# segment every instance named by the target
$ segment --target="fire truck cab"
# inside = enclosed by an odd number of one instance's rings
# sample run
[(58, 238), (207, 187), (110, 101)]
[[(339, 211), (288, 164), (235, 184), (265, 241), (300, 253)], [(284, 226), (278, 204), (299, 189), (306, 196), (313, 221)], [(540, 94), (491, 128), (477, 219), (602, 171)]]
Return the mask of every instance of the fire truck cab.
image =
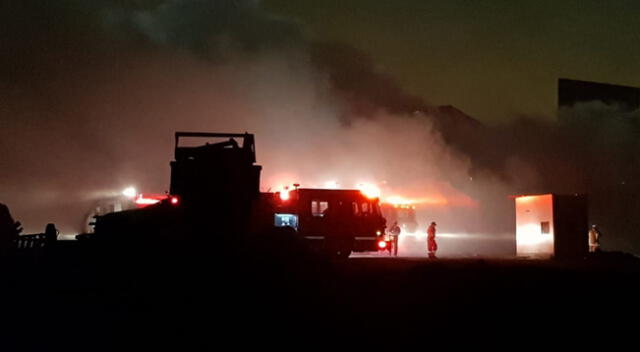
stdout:
[(380, 241), (384, 241), (385, 220), (382, 216), (377, 198), (372, 199), (367, 197), (358, 190), (310, 189), (296, 189), (288, 192), (262, 193), (263, 202), (268, 204), (266, 212), (271, 215), (272, 225), (276, 227), (290, 227), (296, 230), (297, 234), (309, 242), (313, 247), (322, 249), (332, 255), (345, 258), (349, 256), (352, 252), (377, 251)]

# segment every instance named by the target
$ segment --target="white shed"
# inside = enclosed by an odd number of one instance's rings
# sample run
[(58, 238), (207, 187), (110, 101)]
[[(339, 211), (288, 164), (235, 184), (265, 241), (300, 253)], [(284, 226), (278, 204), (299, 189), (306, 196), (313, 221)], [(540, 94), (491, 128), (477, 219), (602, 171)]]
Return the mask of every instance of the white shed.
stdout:
[(549, 257), (567, 258), (580, 256), (587, 253), (587, 233), (588, 229), (587, 206), (587, 197), (583, 195), (567, 195), (543, 194), (541, 195), (531, 195), (519, 196), (515, 198), (516, 216), (516, 247), (518, 256)]

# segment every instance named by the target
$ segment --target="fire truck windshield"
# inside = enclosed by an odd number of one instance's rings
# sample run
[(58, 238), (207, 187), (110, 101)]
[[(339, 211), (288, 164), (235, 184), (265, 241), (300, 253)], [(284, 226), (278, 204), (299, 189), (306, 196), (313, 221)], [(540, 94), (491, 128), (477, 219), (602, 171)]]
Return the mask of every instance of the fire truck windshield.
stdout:
[(275, 227), (291, 227), (297, 230), (298, 226), (298, 216), (295, 214), (280, 213), (276, 213), (274, 217), (274, 223)]

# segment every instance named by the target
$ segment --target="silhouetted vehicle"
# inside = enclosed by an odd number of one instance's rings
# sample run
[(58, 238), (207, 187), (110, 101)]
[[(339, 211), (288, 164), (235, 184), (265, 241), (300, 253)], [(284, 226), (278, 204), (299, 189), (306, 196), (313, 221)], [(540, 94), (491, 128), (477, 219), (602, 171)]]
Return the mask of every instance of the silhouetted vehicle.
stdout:
[(82, 224), (84, 233), (89, 233), (93, 232), (93, 226), (96, 217), (115, 212), (132, 209), (136, 208), (134, 202), (128, 198), (120, 196), (115, 196), (97, 201), (86, 215)]
[[(186, 241), (197, 238), (200, 243), (209, 240), (213, 242), (223, 237), (227, 238), (248, 233), (252, 206), (259, 196), (259, 181), (261, 166), (255, 164), (255, 149), (254, 136), (248, 133), (240, 134), (177, 132), (175, 138), (174, 161), (170, 162), (171, 170), (170, 192), (167, 198), (154, 205), (143, 208), (111, 213), (96, 217), (94, 238), (107, 240), (140, 241)], [(222, 142), (199, 144), (194, 145), (194, 139), (223, 140)], [(242, 144), (237, 143), (236, 139), (242, 140)]]
[(380, 212), (379, 202), (377, 198), (368, 198), (360, 190), (310, 189), (296, 189), (290, 192), (266, 193), (261, 194), (261, 205), (258, 215), (262, 217), (261, 222), (271, 221), (276, 227), (291, 227), (315, 248), (320, 248), (332, 255), (345, 258), (353, 252), (378, 251), (380, 241), (384, 241), (384, 233), (385, 221)]
[[(207, 240), (217, 243), (251, 236), (279, 232), (278, 228), (288, 227), (296, 231), (297, 236), (319, 246), (331, 256), (348, 257), (352, 251), (375, 251), (384, 229), (385, 221), (381, 214), (377, 199), (369, 199), (358, 190), (336, 190), (298, 189), (286, 193), (259, 193), (261, 166), (256, 165), (254, 136), (250, 134), (234, 134), (177, 132), (175, 138), (175, 160), (171, 162), (171, 175), (170, 196), (157, 204), (143, 208), (111, 213), (96, 217), (95, 234), (91, 238), (132, 242), (139, 240), (144, 242), (166, 240), (174, 241), (196, 239), (201, 244)], [(185, 139), (226, 139), (221, 142), (201, 145), (183, 144)], [(235, 139), (242, 139), (241, 145)]]
[(384, 218), (386, 219), (388, 224), (392, 224), (395, 220), (401, 228), (403, 232), (408, 232), (412, 233), (418, 230), (418, 223), (416, 219), (415, 206), (408, 204), (399, 204), (381, 203), (381, 211)]

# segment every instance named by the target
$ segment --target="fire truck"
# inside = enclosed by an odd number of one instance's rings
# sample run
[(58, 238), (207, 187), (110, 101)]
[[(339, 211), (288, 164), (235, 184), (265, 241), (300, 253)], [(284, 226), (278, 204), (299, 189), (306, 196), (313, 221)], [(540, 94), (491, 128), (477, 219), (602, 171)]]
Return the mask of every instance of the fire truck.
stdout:
[[(259, 191), (261, 166), (256, 164), (254, 135), (248, 133), (240, 134), (177, 132), (175, 136), (175, 160), (171, 162), (171, 179), (169, 196), (156, 205), (98, 216), (95, 223), (95, 238), (125, 240), (140, 239), (144, 242), (181, 237), (216, 240), (220, 238), (273, 232), (282, 229), (292, 230), (313, 246), (319, 247), (333, 257), (347, 257), (354, 251), (375, 251), (383, 240), (385, 221), (382, 216), (377, 198), (370, 199), (357, 190), (298, 189), (272, 193)], [(193, 139), (217, 140), (219, 142), (194, 145)], [(184, 139), (191, 139), (191, 143), (184, 143)]]
[(416, 219), (416, 213), (415, 206), (411, 204), (399, 203), (395, 204), (387, 203), (383, 203), (381, 206), (381, 211), (384, 217), (388, 223), (393, 223), (395, 220), (401, 228), (403, 232), (408, 232), (412, 233), (418, 230), (418, 223)]
[(353, 252), (378, 251), (380, 247), (386, 245), (384, 238), (385, 220), (382, 216), (378, 198), (369, 198), (359, 190), (319, 189), (296, 188), (295, 190), (261, 194), (261, 209), (258, 213), (269, 217), (276, 228), (290, 227), (295, 230), (298, 235), (308, 241), (313, 248), (320, 248), (338, 257), (346, 258)]
[(82, 228), (85, 234), (91, 233), (95, 232), (93, 226), (97, 217), (112, 213), (142, 208), (163, 202), (170, 201), (176, 202), (177, 198), (171, 199), (169, 195), (165, 194), (146, 194), (138, 193), (131, 196), (117, 195), (100, 199), (94, 203), (83, 219)]

